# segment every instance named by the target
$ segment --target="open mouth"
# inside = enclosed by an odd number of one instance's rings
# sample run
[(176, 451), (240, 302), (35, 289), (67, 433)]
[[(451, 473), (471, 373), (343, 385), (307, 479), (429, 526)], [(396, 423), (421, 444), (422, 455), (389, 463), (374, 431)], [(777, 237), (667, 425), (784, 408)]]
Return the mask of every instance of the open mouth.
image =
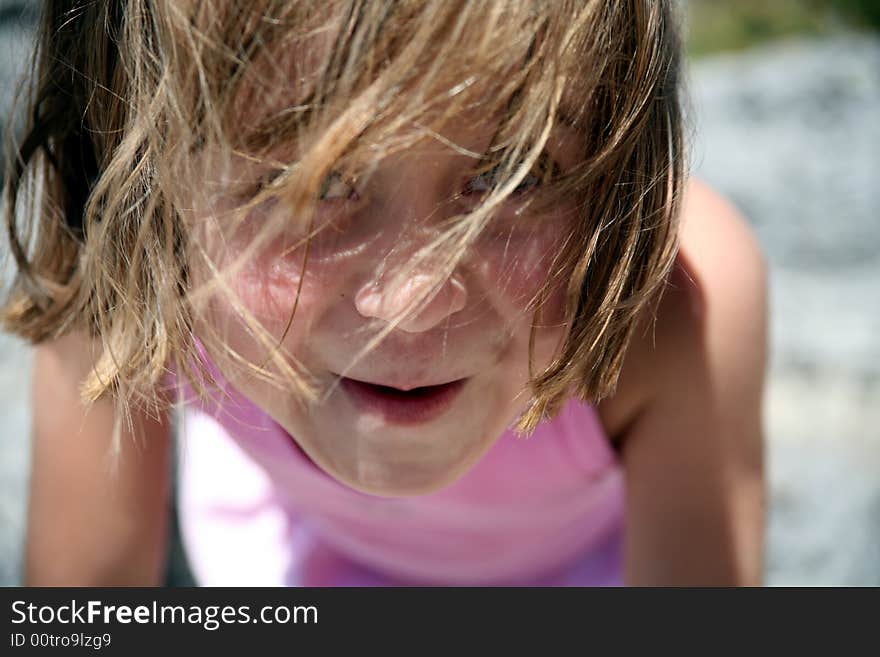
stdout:
[(437, 417), (447, 410), (466, 383), (467, 379), (460, 379), (446, 384), (414, 388), (406, 391), (387, 386), (368, 383), (343, 377), (339, 383), (355, 404), (363, 410), (380, 415), (389, 423), (403, 425), (424, 423)]

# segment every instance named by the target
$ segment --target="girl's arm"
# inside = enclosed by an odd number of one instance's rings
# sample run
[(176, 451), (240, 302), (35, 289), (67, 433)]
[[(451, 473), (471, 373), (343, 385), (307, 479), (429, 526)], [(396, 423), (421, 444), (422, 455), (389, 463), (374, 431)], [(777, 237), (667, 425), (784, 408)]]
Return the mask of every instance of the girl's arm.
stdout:
[(766, 360), (767, 325), (765, 264), (756, 242), (737, 212), (704, 186), (692, 182), (685, 204), (680, 256), (654, 322), (646, 321), (647, 330), (640, 333), (621, 375), (621, 387), (640, 391), (633, 397), (640, 400), (620, 436), (627, 485), (626, 577), (630, 585), (756, 585), (762, 582), (764, 507), (762, 400)]
[(123, 428), (120, 453), (115, 476), (111, 468), (110, 447), (114, 421), (113, 401), (100, 399), (86, 413), (79, 397), (79, 386), (92, 367), (90, 340), (77, 333), (36, 346), (33, 375), (32, 465), (24, 579), (27, 585), (160, 585), (164, 565), (167, 525), (169, 446), (169, 425), (167, 419), (152, 419), (133, 411), (134, 434)]

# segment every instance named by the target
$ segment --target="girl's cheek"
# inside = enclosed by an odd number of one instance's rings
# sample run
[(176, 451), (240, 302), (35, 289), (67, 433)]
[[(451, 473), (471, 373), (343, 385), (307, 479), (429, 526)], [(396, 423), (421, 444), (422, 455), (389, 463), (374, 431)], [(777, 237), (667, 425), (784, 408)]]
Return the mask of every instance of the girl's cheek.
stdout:
[[(555, 235), (550, 231), (536, 229), (527, 231), (501, 231), (483, 236), (478, 249), (487, 285), (491, 286), (513, 310), (521, 312), (526, 310), (529, 305), (536, 303), (541, 289), (551, 278), (553, 269), (559, 265), (553, 262), (562, 241), (561, 236)], [(542, 310), (543, 324), (549, 319), (561, 322), (562, 312), (562, 298), (558, 284), (553, 286)]]
[(275, 264), (258, 264), (248, 265), (236, 284), (236, 289), (244, 304), (257, 319), (267, 325), (273, 325), (286, 320), (296, 305), (296, 313), (301, 317), (319, 301), (318, 291), (319, 287), (316, 282), (314, 273), (307, 270), (303, 275), (302, 267), (282, 266)]
[[(316, 213), (311, 234), (307, 240), (308, 226), (294, 226), (275, 235), (264, 237), (245, 259), (236, 282), (236, 288), (248, 308), (262, 320), (278, 322), (280, 317), (285, 324), (295, 304), (298, 316), (303, 308), (309, 309), (332, 297), (331, 292), (344, 278), (352, 263), (361, 261), (370, 241), (362, 231), (347, 225), (345, 213), (323, 210)], [(238, 256), (252, 245), (257, 236), (247, 225), (231, 246), (231, 252)], [(253, 223), (258, 227), (263, 221), (258, 221)]]
[(251, 252), (246, 243), (229, 240), (224, 247), (209, 254), (210, 264), (191, 268), (196, 286), (204, 286), (205, 294), (196, 293), (195, 312), (209, 316), (214, 326), (223, 326), (237, 334), (256, 324), (273, 336), (280, 337), (287, 327), (290, 318), (295, 308), (295, 315), (286, 340), (300, 340), (307, 333), (312, 318), (330, 293), (329, 285), (330, 273), (319, 259), (310, 258), (303, 273), (303, 251), (285, 252), (279, 240)]

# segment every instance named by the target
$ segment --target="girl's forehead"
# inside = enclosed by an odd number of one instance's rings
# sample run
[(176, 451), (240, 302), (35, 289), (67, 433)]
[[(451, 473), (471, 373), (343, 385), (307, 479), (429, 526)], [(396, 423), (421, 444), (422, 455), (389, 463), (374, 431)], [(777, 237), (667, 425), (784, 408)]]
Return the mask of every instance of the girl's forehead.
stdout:
[[(365, 111), (372, 114), (368, 123), (375, 132), (382, 133), (388, 128), (396, 126), (397, 135), (422, 144), (444, 145), (461, 150), (469, 150), (463, 143), (495, 134), (507, 111), (507, 104), (498, 102), (500, 84), (487, 80), (469, 80), (464, 83), (460, 98), (452, 98), (448, 86), (439, 81), (428, 93), (429, 101), (415, 111), (412, 120), (401, 124), (396, 112), (383, 112), (378, 102)], [(249, 133), (265, 134), (273, 123), (283, 123), (296, 113), (302, 117), (303, 132), (299, 135), (305, 143), (290, 146), (304, 147), (317, 136), (305, 128), (319, 111), (327, 112), (324, 119), (313, 123), (319, 131), (328, 126), (347, 109), (358, 94), (354, 93), (347, 97), (342, 94), (320, 103), (314, 98), (317, 76), (303, 73), (303, 62), (295, 61), (285, 68), (278, 68), (273, 73), (275, 81), (268, 85), (259, 83), (259, 88), (243, 89), (236, 104), (237, 110), (229, 123), (238, 133), (247, 151)], [(393, 91), (398, 106), (417, 106), (409, 90), (405, 88)]]
[[(417, 144), (424, 148), (453, 150), (480, 158), (486, 145), (535, 140), (549, 117), (540, 108), (550, 94), (536, 92), (550, 86), (546, 83), (551, 73), (546, 62), (539, 63), (530, 76), (522, 76), (522, 64), (528, 56), (522, 42), (512, 43), (500, 58), (491, 59), (477, 53), (478, 43), (463, 40), (451, 56), (440, 31), (425, 40), (417, 61), (400, 77), (400, 50), (392, 52), (357, 46), (354, 57), (345, 36), (351, 29), (337, 3), (328, 3), (332, 8), (310, 21), (292, 23), (289, 30), (278, 32), (243, 60), (240, 74), (223, 112), (220, 144), (230, 144), (248, 154), (288, 160), (297, 152), (305, 151), (374, 86), (385, 86), (364, 109), (370, 132), (358, 141), (384, 153), (387, 145), (406, 142), (408, 149)], [(567, 82), (554, 121), (569, 134), (577, 131), (581, 118), (579, 108), (585, 105)], [(528, 108), (512, 121), (504, 121), (514, 113), (514, 105), (528, 95)], [(431, 57), (435, 51), (443, 51), (434, 67)], [(376, 54), (391, 58), (377, 66)], [(558, 129), (550, 137), (558, 139)], [(397, 73), (387, 74), (390, 66)], [(360, 148), (360, 156), (369, 154)]]
[[(402, 45), (395, 51), (389, 51), (380, 46), (348, 43), (345, 37), (352, 26), (345, 21), (345, 12), (338, 5), (310, 22), (297, 25), (256, 49), (244, 63), (245, 69), (242, 82), (236, 95), (235, 107), (237, 119), (245, 121), (303, 111), (317, 100), (328, 101), (334, 94), (341, 105), (381, 77), (406, 48)], [(398, 95), (405, 98), (412, 91), (429, 107), (420, 119), (436, 127), (451, 118), (447, 111), (450, 105), (456, 105), (455, 116), (487, 125), (499, 119), (511, 101), (510, 81), (519, 74), (525, 61), (529, 56), (528, 39), (520, 39), (505, 48), (503, 56), (486, 56), (479, 43), (472, 40), (456, 41), (453, 56), (448, 51), (448, 35), (436, 31), (419, 43), (416, 54), (420, 62), (396, 62), (395, 67), (408, 69), (393, 86)], [(549, 76), (551, 71), (536, 70), (528, 84)], [(322, 92), (330, 90), (330, 97), (314, 98), (319, 87)], [(410, 33), (402, 37), (404, 42), (418, 38)], [(342, 85), (327, 78), (344, 78)], [(542, 62), (537, 69), (548, 66), (548, 62)]]
[[(292, 115), (301, 115), (304, 119), (320, 109), (326, 111), (330, 117), (343, 112), (363, 89), (351, 90), (347, 93), (336, 90), (331, 97), (319, 99), (315, 96), (324, 62), (314, 49), (296, 47), (285, 51), (280, 58), (265, 57), (254, 62), (236, 97), (232, 127), (246, 134), (249, 128), (263, 127), (274, 121), (284, 121)], [(440, 76), (421, 88), (418, 80), (386, 91), (387, 96), (393, 95), (397, 107), (419, 108), (415, 115), (418, 129), (425, 138), (453, 139), (452, 133), (493, 134), (507, 115), (511, 113), (516, 94), (522, 92), (523, 87), (513, 92), (503, 79), (472, 74)], [(554, 117), (555, 122), (571, 130), (578, 130), (583, 122), (584, 99), (570, 83), (564, 89)], [(392, 112), (383, 112), (378, 103), (371, 124), (393, 123), (398, 117)]]

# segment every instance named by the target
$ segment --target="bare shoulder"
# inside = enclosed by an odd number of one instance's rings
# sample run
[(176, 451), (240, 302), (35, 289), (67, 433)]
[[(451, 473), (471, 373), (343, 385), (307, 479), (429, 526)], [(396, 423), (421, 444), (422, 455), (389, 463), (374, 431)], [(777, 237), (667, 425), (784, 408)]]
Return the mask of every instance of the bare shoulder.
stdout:
[(706, 185), (692, 179), (687, 187), (682, 213), (679, 253), (655, 313), (645, 312), (626, 356), (617, 391), (613, 397), (601, 403), (598, 410), (609, 435), (616, 438), (658, 394), (680, 387), (685, 377), (693, 380), (720, 375), (753, 380), (762, 377), (766, 359), (767, 269), (763, 253), (750, 227), (734, 206)]
[(697, 297), (708, 312), (706, 319), (716, 318), (735, 319), (723, 314), (754, 308), (756, 303), (764, 300), (767, 281), (767, 269), (764, 256), (754, 234), (741, 214), (726, 200), (701, 182), (694, 180), (688, 186), (682, 215), (681, 244), (678, 268), (688, 274), (693, 283), (686, 293), (692, 296), (694, 292), (702, 292)]

